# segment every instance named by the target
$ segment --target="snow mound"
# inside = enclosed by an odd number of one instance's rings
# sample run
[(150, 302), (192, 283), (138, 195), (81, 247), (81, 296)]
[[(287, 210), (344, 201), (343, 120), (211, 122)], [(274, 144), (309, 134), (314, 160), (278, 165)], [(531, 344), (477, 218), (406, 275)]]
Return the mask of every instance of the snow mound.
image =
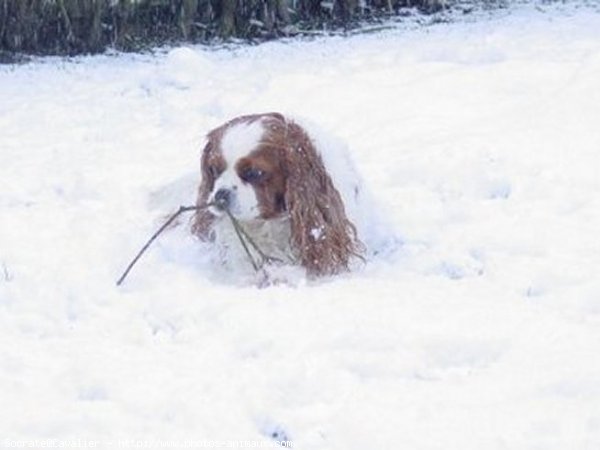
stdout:
[[(599, 131), (600, 14), (578, 2), (558, 5), (524, 5), (487, 20), (437, 24), (421, 30), (393, 29), (380, 33), (215, 50), (192, 46), (153, 56), (123, 55), (41, 60), (22, 66), (0, 66), (0, 265), (0, 446), (37, 448), (94, 441), (97, 448), (193, 448), (218, 443), (263, 447), (290, 439), (295, 448), (357, 450), (382, 448), (488, 450), (513, 449), (586, 450), (600, 447), (600, 281), (600, 230)], [(238, 114), (277, 110), (308, 118), (344, 141), (382, 217), (402, 242), (393, 252), (389, 244), (361, 270), (312, 283), (278, 284), (267, 289), (215, 279), (206, 250), (182, 225), (161, 236), (119, 289), (114, 283), (133, 255), (169, 213), (193, 200), (204, 133)]]

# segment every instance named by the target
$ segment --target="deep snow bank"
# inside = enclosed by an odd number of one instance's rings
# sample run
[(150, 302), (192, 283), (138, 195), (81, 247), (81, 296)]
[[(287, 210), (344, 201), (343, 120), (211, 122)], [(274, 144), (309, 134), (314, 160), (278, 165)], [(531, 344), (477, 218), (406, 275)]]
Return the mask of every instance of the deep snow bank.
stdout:
[[(22, 66), (0, 68), (0, 365), (0, 440), (2, 446), (20, 439), (99, 439), (102, 447), (118, 447), (118, 439), (235, 440), (270, 442), (283, 435), (305, 449), (362, 449), (395, 447), (418, 449), (591, 449), (600, 445), (600, 330), (599, 240), (600, 218), (598, 167), (600, 96), (600, 16), (588, 10), (565, 7), (544, 12), (524, 8), (502, 19), (338, 39), (283, 43), (216, 51), (182, 48), (157, 57), (103, 57), (42, 61)], [(142, 261), (123, 288), (114, 288), (115, 279), (162, 215), (154, 194), (198, 165), (199, 144), (205, 131), (239, 113), (279, 109), (304, 116), (332, 130), (348, 143), (366, 181), (405, 243), (401, 250), (371, 263), (362, 271), (321, 283), (265, 289), (225, 285), (208, 277), (204, 252), (181, 228), (166, 236)]]

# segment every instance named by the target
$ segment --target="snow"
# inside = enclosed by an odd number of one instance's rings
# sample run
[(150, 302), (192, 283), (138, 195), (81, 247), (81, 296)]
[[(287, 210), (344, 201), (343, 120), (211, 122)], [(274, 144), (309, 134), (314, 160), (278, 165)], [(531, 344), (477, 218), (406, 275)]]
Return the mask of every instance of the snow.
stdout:
[[(6, 447), (96, 443), (101, 448), (199, 448), (219, 444), (266, 446), (287, 439), (300, 449), (595, 449), (600, 447), (600, 239), (600, 156), (600, 16), (595, 9), (562, 4), (540, 8), (524, 5), (496, 17), (369, 34), (218, 49), (178, 48), (152, 56), (110, 55), (71, 59), (43, 59), (21, 66), (0, 66), (0, 445)], [(180, 205), (171, 203), (183, 190), (192, 202), (195, 194), (179, 179), (198, 168), (203, 133), (238, 114), (273, 110), (304, 116), (346, 141), (361, 174), (404, 244), (398, 249), (375, 258), (357, 272), (295, 287), (280, 285), (264, 289), (212, 279), (203, 247), (180, 226), (160, 238), (118, 289), (114, 283), (127, 263), (163, 219)]]

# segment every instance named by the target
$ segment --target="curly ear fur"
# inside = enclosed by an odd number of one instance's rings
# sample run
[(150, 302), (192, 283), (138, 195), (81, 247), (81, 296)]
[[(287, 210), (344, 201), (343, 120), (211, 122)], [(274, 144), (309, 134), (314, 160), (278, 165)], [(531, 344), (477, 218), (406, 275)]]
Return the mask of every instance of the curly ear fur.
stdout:
[(362, 258), (361, 254), (364, 250), (363, 244), (358, 240), (355, 226), (347, 217), (342, 199), (325, 168), (321, 158), (307, 134), (295, 123), (287, 123), (287, 147), (284, 151), (285, 169), (287, 173), (286, 203), (291, 221), (291, 243), (298, 255), (299, 259), (310, 275), (318, 276), (335, 274), (349, 269), (349, 264), (352, 257)]
[[(202, 178), (198, 190), (196, 205), (199, 206), (206, 204), (215, 182), (213, 175), (208, 171), (206, 162), (212, 150), (212, 143), (210, 139), (204, 148), (201, 160), (201, 172)], [(212, 227), (215, 217), (208, 209), (202, 209), (196, 211), (192, 219), (191, 231), (203, 241), (210, 241), (214, 239), (212, 231)]]

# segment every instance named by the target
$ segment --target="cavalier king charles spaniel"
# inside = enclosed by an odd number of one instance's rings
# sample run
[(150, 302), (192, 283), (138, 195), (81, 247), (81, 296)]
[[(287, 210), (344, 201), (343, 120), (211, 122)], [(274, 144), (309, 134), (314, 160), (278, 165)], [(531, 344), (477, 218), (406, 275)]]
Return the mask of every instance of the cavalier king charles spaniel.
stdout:
[(250, 264), (247, 252), (257, 252), (256, 248), (248, 245), (248, 250), (244, 250), (229, 214), (233, 216), (262, 252), (283, 265), (301, 267), (310, 278), (336, 274), (350, 270), (358, 262), (364, 261), (367, 249), (360, 234), (365, 228), (365, 214), (371, 218), (376, 215), (364, 200), (365, 192), (344, 146), (319, 132), (311, 132), (308, 127), (279, 113), (265, 113), (238, 117), (210, 131), (201, 158), (201, 179), (196, 200), (197, 206), (212, 205), (196, 212), (192, 220), (192, 231), (199, 239), (217, 244), (222, 264), (231, 267)]

